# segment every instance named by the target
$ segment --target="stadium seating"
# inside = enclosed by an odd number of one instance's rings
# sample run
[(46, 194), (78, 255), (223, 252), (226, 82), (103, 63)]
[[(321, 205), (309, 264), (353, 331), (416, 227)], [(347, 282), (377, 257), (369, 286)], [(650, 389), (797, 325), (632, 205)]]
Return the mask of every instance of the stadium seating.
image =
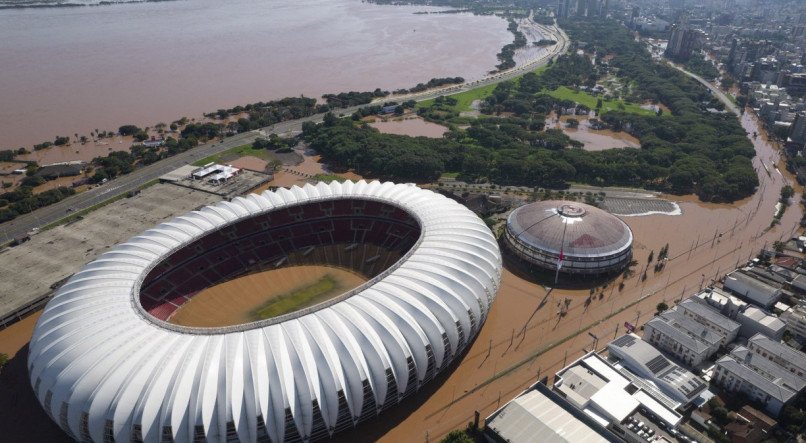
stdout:
[(357, 199), (345, 199), (291, 206), (243, 220), (212, 233), (175, 252), (152, 270), (142, 284), (140, 300), (144, 309), (158, 319), (166, 320), (183, 304), (203, 289), (246, 274), (274, 268), (279, 262), (281, 266), (296, 266), (310, 264), (332, 265), (351, 269), (371, 278), (390, 266), (415, 244), (420, 235), (420, 226), (405, 210), (381, 202)]

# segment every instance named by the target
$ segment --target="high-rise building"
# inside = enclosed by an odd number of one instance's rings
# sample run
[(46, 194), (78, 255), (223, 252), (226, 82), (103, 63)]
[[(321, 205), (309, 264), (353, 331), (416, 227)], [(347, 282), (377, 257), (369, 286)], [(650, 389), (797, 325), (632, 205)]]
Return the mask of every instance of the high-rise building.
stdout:
[(680, 59), (686, 59), (690, 57), (695, 43), (697, 34), (694, 30), (674, 24), (671, 29), (671, 34), (665, 54), (671, 58)]
[(570, 0), (558, 0), (557, 14), (557, 18), (562, 19), (568, 18), (570, 13), (570, 9), (571, 5)]

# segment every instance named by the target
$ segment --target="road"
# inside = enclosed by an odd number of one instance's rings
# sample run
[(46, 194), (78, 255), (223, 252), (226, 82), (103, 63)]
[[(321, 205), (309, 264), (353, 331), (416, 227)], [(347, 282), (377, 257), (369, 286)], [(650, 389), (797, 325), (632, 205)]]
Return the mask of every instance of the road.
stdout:
[(699, 82), (709, 89), (720, 101), (722, 101), (726, 108), (738, 116), (741, 114), (740, 109), (724, 92), (714, 85), (701, 77), (673, 63), (667, 63), (671, 66)]
[[(0, 245), (7, 243), (32, 231), (60, 220), (73, 213), (88, 209), (98, 204), (134, 190), (173, 170), (201, 159), (254, 141), (258, 137), (269, 133), (282, 134), (301, 130), (302, 124), (309, 121), (320, 122), (325, 114), (317, 114), (304, 118), (280, 123), (255, 131), (239, 134), (225, 139), (221, 142), (206, 143), (187, 151), (136, 170), (88, 191), (69, 197), (57, 203), (41, 208), (0, 225)], [(443, 95), (452, 95), (480, 87), (512, 79), (546, 64), (551, 58), (566, 51), (569, 43), (567, 35), (558, 27), (543, 27), (558, 43), (542, 56), (523, 65), (509, 70), (493, 74), (483, 79), (471, 83), (404, 96), (395, 96), (395, 100), (407, 100), (424, 101)], [(362, 107), (371, 105), (365, 105), (346, 108), (335, 111), (340, 115), (350, 115)]]

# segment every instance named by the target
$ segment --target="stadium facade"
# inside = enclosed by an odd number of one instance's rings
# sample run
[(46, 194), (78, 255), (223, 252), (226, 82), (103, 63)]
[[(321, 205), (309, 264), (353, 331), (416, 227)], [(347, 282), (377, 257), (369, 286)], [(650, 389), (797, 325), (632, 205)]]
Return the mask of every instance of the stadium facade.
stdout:
[(513, 211), (508, 218), (504, 235), (504, 242), (508, 249), (527, 263), (551, 271), (559, 271), (568, 274), (600, 274), (619, 271), (627, 266), (632, 258), (632, 248), (633, 236), (629, 227), (620, 219), (598, 208), (583, 203), (550, 200), (537, 202), (522, 206)]
[[(39, 319), (30, 344), (28, 367), (33, 390), (48, 415), (76, 441), (222, 442), (305, 441), (320, 440), (378, 415), (412, 394), (446, 368), (468, 347), (484, 323), (501, 281), (501, 256), (495, 239), (483, 222), (465, 207), (438, 194), (407, 184), (345, 182), (263, 192), (206, 207), (162, 224), (110, 250), (85, 267), (56, 292)], [(171, 313), (204, 287), (260, 269), (316, 262), (348, 266), (371, 278), (353, 290), (315, 306), (257, 322), (214, 328), (195, 328), (168, 323)]]

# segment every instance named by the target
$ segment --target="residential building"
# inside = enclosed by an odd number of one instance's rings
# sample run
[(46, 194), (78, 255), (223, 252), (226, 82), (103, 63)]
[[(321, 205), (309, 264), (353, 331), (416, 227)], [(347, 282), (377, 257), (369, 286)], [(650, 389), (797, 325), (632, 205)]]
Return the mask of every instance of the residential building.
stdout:
[(671, 58), (682, 59), (686, 59), (690, 57), (698, 34), (695, 30), (675, 24), (671, 29), (671, 33), (666, 51), (666, 55)]
[(766, 411), (774, 416), (778, 416), (784, 406), (793, 400), (806, 383), (789, 372), (781, 366), (742, 346), (738, 346), (730, 354), (720, 358), (717, 362), (714, 373), (713, 380), (716, 384), (729, 391), (741, 392), (764, 405)]
[(792, 309), (782, 314), (781, 318), (786, 324), (786, 330), (790, 332), (794, 339), (800, 343), (806, 344), (806, 306), (794, 306)]
[(645, 324), (644, 328), (643, 340), (675, 357), (680, 361), (690, 366), (698, 366), (716, 352), (721, 345), (723, 337), (707, 327), (684, 315), (678, 310), (672, 309), (662, 313)]
[(748, 306), (744, 311), (737, 314), (736, 321), (741, 324), (740, 335), (743, 337), (751, 337), (757, 334), (761, 334), (777, 341), (781, 340), (784, 332), (786, 328), (786, 324), (778, 318), (754, 306)]
[(727, 275), (724, 280), (723, 286), (744, 299), (759, 306), (769, 309), (780, 299), (782, 292), (781, 287), (772, 285), (750, 275), (741, 270), (737, 270)]
[(687, 299), (679, 303), (676, 308), (684, 315), (692, 319), (713, 331), (721, 337), (720, 345), (723, 346), (735, 340), (740, 330), (740, 324), (731, 320), (727, 317), (711, 307), (697, 302), (691, 299)]
[(800, 378), (806, 381), (806, 354), (767, 336), (760, 334), (756, 334), (749, 339), (747, 347), (752, 351), (783, 367)]

